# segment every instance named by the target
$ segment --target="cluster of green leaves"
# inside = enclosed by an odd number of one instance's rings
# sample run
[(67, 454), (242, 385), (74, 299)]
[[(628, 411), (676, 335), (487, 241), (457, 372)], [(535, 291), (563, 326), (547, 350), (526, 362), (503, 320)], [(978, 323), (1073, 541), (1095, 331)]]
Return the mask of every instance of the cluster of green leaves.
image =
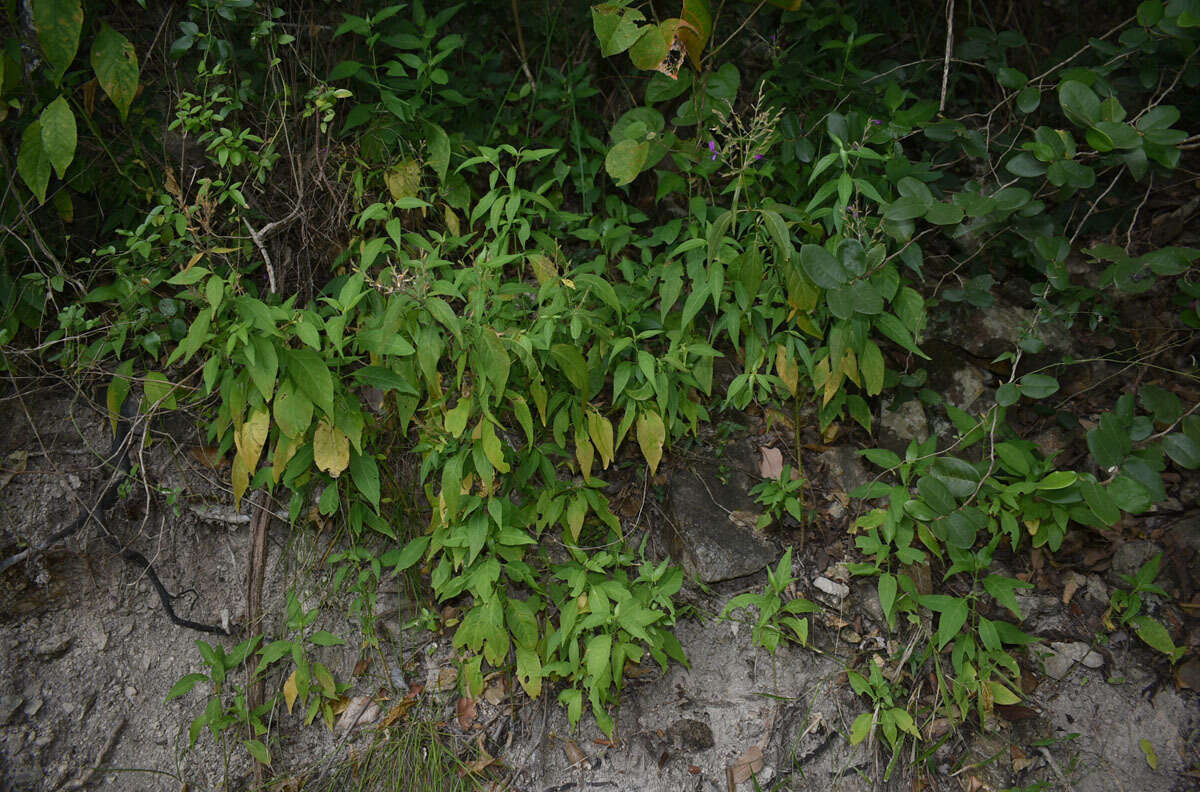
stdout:
[(747, 592), (731, 598), (720, 614), (721, 618), (729, 618), (734, 610), (754, 608), (757, 612), (757, 620), (752, 629), (752, 641), (772, 654), (776, 652), (781, 642), (794, 641), (803, 646), (808, 644), (809, 626), (807, 618), (799, 618), (800, 614), (814, 613), (820, 610), (816, 604), (802, 597), (790, 596), (789, 590), (797, 581), (793, 570), (792, 549), (788, 547), (775, 569), (767, 569), (768, 577), (766, 586), (762, 592)]
[[(345, 642), (324, 630), (307, 632), (320, 614), (317, 608), (305, 611), (292, 591), (287, 598), (286, 628), (294, 637), (262, 645), (262, 636), (254, 636), (238, 644), (227, 653), (221, 645), (213, 646), (204, 641), (196, 641), (197, 647), (209, 673), (192, 673), (180, 678), (168, 693), (166, 701), (189, 694), (198, 684), (206, 683), (210, 690), (204, 711), (191, 722), (189, 729), (189, 750), (207, 727), (214, 741), (231, 727), (244, 726), (252, 736), (243, 740), (244, 747), (255, 760), (267, 765), (271, 763), (270, 749), (260, 738), (268, 733), (265, 721), (282, 698), (290, 714), (297, 699), (307, 708), (306, 725), (321, 713), (328, 728), (333, 729), (334, 706), (349, 685), (337, 682), (325, 664), (307, 659), (306, 648), (341, 645)], [(261, 681), (269, 669), (284, 659), (292, 660), (294, 669), (281, 691), (252, 709), (248, 706), (247, 693), (251, 685)], [(259, 662), (244, 685), (234, 682), (232, 673), (248, 661), (257, 657)]]

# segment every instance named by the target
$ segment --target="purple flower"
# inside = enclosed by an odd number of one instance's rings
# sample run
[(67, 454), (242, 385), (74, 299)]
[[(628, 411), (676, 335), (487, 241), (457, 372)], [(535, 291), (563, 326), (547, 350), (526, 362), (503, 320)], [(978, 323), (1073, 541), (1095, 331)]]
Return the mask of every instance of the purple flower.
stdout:
[(879, 125), (883, 124), (883, 121), (878, 119), (871, 119), (871, 124), (874, 125)]
[(717, 158), (717, 147), (715, 141), (710, 140), (708, 144), (708, 148), (712, 153), (711, 160), (716, 162)]
[(763, 155), (761, 154), (756, 154), (755, 156), (755, 160), (757, 161), (763, 159)]

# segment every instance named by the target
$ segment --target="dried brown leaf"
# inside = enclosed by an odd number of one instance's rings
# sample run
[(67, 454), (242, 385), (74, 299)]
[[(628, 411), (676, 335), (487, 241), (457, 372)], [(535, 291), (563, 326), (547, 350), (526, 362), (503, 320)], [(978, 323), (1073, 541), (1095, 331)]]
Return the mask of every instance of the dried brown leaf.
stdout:
[(464, 730), (468, 730), (474, 722), (477, 714), (477, 704), (474, 699), (466, 697), (459, 697), (456, 707), (458, 725)]
[(765, 479), (780, 480), (782, 476), (783, 460), (782, 451), (773, 447), (759, 447), (761, 455), (760, 470), (761, 476)]
[(751, 745), (731, 767), (734, 784), (740, 784), (750, 779), (752, 775), (760, 772), (763, 766), (763, 755), (761, 747), (757, 745)]

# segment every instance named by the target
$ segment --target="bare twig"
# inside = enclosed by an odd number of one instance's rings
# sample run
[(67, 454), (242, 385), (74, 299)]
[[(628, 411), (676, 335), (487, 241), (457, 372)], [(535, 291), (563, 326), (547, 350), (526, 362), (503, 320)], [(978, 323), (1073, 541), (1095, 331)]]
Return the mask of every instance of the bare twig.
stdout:
[(946, 16), (946, 33), (943, 66), (939, 112), (945, 112), (947, 95), (949, 71), (953, 45), (953, 23), (955, 0), (948, 0)]

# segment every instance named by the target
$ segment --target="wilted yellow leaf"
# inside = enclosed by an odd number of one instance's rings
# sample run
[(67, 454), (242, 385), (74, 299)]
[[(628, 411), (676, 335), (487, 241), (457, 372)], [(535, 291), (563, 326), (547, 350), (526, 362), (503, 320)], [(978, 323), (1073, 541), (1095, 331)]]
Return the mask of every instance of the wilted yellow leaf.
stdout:
[(285, 437), (281, 434), (277, 441), (276, 448), (273, 460), (273, 479), (274, 483), (278, 483), (288, 463), (295, 454), (299, 446), (299, 441)]
[(417, 160), (410, 159), (402, 161), (389, 170), (384, 177), (391, 196), (395, 200), (406, 198), (416, 197), (420, 183), (421, 164)]
[(602, 467), (607, 469), (614, 456), (614, 430), (610, 421), (598, 413), (589, 413), (588, 418), (588, 429), (591, 440), (600, 456)]
[(655, 474), (662, 455), (663, 448), (665, 441), (665, 425), (658, 413), (653, 411), (639, 412), (636, 428), (638, 443), (650, 468), (651, 475)]
[(294, 703), (298, 696), (297, 679), (297, 674), (295, 669), (283, 685), (283, 692), (288, 712), (291, 715)]
[(235, 432), (235, 442), (238, 452), (238, 456), (242, 459), (247, 471), (252, 472), (256, 467), (268, 434), (270, 424), (269, 413), (265, 407), (261, 407), (254, 410), (247, 419)]
[(313, 444), (314, 448), (314, 460), (318, 467), (336, 478), (349, 466), (349, 439), (341, 430), (330, 425), (327, 420), (322, 419), (314, 432)]
[(242, 497), (248, 487), (250, 476), (240, 451), (234, 458), (231, 470), (231, 483), (235, 500), (235, 507), (239, 504)]
[(787, 388), (790, 394), (795, 397), (798, 391), (799, 377), (799, 368), (786, 349), (781, 343), (777, 348), (776, 363), (776, 372)]
[(557, 267), (550, 258), (541, 253), (533, 253), (526, 256), (532, 268), (537, 281), (541, 285), (558, 277)]
[(594, 459), (594, 449), (592, 444), (586, 436), (580, 435), (576, 435), (576, 458), (579, 463), (581, 473), (585, 481), (591, 477), (591, 470)]

